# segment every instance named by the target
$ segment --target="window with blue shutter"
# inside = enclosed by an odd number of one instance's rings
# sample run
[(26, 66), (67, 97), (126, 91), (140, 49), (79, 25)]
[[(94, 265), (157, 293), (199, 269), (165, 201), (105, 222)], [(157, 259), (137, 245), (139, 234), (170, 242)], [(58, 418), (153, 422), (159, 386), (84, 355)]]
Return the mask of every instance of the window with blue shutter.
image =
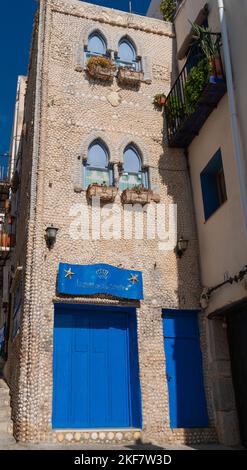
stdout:
[(123, 158), (124, 162), (123, 167), (123, 171), (122, 175), (120, 179), (120, 190), (130, 189), (134, 187), (141, 186), (147, 188), (148, 184), (147, 171), (142, 169), (142, 160), (140, 155), (137, 149), (132, 145), (130, 145), (125, 148)]
[(227, 196), (224, 173), (221, 150), (219, 149), (210, 161), (202, 172), (200, 176), (204, 209), (205, 221), (227, 200)]
[(108, 186), (112, 183), (112, 172), (109, 167), (109, 153), (107, 148), (105, 144), (100, 140), (96, 140), (89, 146), (87, 160), (84, 169), (84, 177), (85, 187), (87, 187), (93, 183), (104, 184)]

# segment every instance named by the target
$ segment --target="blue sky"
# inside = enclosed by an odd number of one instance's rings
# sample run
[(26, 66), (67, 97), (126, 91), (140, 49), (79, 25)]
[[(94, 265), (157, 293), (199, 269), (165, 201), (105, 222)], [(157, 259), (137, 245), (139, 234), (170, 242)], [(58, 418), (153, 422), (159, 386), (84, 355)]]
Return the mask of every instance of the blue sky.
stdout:
[[(14, 0), (10, 1), (1, 1), (0, 28), (0, 41), (1, 47), (0, 51), (1, 59), (0, 90), (0, 153), (8, 152), (12, 127), (17, 79), (18, 75), (26, 75), (27, 71), (32, 29), (34, 15), (36, 8), (36, 0)], [(123, 10), (128, 10), (129, 0), (87, 0), (91, 3)], [(150, 0), (132, 0), (132, 8), (135, 13), (142, 14), (146, 13)]]

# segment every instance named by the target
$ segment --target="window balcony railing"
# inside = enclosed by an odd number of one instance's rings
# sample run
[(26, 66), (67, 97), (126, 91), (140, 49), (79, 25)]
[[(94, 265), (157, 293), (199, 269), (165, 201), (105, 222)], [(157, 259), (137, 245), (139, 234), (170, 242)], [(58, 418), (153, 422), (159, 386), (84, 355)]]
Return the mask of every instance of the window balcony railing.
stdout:
[(203, 125), (226, 92), (226, 84), (221, 55), (220, 48), (218, 48), (218, 54), (208, 60), (202, 52), (198, 52), (198, 47), (195, 55), (192, 49), (187, 61), (180, 74), (176, 80), (166, 100), (165, 109), (165, 116), (167, 132), (167, 138), (169, 146), (174, 147), (186, 148), (198, 134)]
[(0, 155), (0, 183), (4, 183), (9, 181), (9, 156), (7, 155)]

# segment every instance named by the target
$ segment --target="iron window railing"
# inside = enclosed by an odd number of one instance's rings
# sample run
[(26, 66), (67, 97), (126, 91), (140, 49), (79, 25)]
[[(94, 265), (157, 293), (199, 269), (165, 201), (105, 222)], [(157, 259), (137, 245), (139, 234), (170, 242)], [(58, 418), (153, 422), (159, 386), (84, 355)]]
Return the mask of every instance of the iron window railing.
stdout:
[[(221, 56), (220, 45), (216, 56), (209, 62), (203, 52), (198, 49), (198, 45), (195, 45), (196, 49), (196, 54), (194, 54), (193, 47), (181, 72), (177, 78), (167, 98), (165, 108), (165, 112), (168, 140), (169, 143), (175, 139), (179, 129), (183, 126), (185, 121), (192, 116), (196, 109), (198, 104), (202, 102), (202, 98), (205, 105), (207, 104), (207, 98), (210, 99), (205, 92), (208, 87), (216, 85), (225, 81), (223, 66)], [(215, 33), (219, 36), (221, 34)]]

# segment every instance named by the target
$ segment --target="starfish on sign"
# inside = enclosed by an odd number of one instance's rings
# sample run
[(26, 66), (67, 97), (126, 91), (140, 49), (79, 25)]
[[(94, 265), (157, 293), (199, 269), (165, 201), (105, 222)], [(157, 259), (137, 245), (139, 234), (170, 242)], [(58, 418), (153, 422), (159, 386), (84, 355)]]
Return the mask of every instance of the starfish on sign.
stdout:
[(71, 268), (67, 270), (64, 270), (66, 274), (65, 273), (65, 278), (73, 279), (72, 278), (72, 276), (76, 274), (72, 272)]
[(131, 274), (131, 278), (128, 280), (133, 284), (134, 286), (134, 284), (139, 282), (138, 279), (138, 275)]

